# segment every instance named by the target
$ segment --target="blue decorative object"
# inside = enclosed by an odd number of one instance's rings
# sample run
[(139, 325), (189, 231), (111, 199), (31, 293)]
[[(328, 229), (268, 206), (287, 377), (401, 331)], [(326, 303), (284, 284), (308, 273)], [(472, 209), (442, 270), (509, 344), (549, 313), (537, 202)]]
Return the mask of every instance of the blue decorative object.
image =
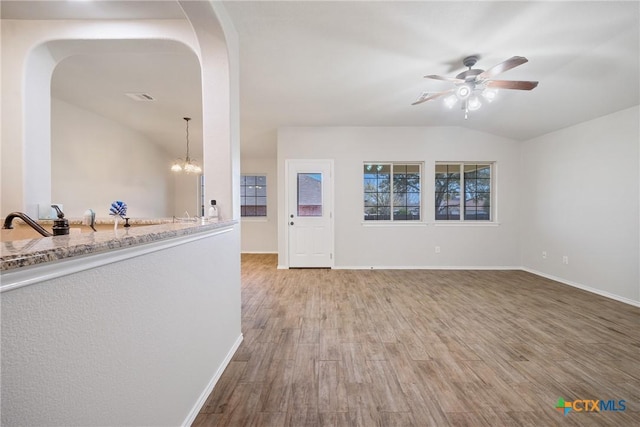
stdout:
[(111, 204), (110, 211), (110, 215), (117, 215), (123, 218), (126, 215), (127, 211), (127, 206), (125, 202), (121, 201), (115, 201)]

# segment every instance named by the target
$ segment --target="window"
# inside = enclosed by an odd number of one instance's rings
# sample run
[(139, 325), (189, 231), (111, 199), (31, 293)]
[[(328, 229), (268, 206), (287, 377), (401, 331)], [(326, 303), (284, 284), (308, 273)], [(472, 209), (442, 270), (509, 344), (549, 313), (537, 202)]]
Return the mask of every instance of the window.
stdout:
[[(492, 163), (440, 163), (435, 166), (435, 220), (478, 221), (491, 221), (492, 193), (491, 189)], [(461, 197), (464, 192), (464, 198)]]
[(322, 216), (322, 173), (297, 173), (297, 216)]
[(265, 175), (241, 175), (241, 217), (265, 217), (267, 214), (267, 183)]
[(390, 220), (395, 221), (419, 221), (421, 217), (421, 165), (405, 163), (365, 163), (363, 172), (364, 182), (364, 221), (371, 221)]

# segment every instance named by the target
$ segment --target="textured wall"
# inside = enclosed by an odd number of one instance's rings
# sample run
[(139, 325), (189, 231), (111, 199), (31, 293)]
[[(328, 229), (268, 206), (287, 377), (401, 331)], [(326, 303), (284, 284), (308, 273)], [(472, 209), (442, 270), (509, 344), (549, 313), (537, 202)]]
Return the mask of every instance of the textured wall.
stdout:
[[(522, 265), (531, 270), (582, 286), (604, 294), (617, 296), (640, 304), (640, 257), (639, 206), (640, 178), (639, 173), (640, 139), (639, 108), (634, 107), (549, 134), (524, 143), (522, 149), (522, 205), (521, 209)], [(568, 257), (568, 264), (563, 263), (563, 256)]]
[(240, 290), (239, 233), (237, 228), (230, 232), (13, 290), (2, 294), (1, 366), (2, 426), (84, 425), (132, 425), (176, 426), (183, 423), (241, 335), (240, 324)]

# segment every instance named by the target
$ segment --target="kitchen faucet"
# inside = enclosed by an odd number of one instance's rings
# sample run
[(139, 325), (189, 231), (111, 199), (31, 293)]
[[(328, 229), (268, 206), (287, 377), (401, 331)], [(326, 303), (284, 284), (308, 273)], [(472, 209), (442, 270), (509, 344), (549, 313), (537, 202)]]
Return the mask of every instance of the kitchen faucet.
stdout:
[(12, 223), (13, 219), (17, 217), (21, 219), (44, 237), (48, 237), (60, 235), (69, 235), (69, 225), (68, 220), (64, 218), (64, 214), (57, 205), (52, 205), (50, 206), (56, 210), (58, 219), (54, 220), (54, 224), (52, 228), (53, 233), (49, 232), (27, 215), (21, 212), (13, 212), (8, 215), (7, 216), (4, 221), (3, 229), (13, 229)]

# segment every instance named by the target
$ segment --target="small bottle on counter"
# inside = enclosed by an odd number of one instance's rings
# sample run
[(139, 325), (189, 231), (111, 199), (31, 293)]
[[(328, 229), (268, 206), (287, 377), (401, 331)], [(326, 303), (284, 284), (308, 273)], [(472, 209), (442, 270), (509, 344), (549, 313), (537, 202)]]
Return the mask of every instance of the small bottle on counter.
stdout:
[(216, 200), (211, 200), (211, 205), (208, 210), (208, 214), (207, 218), (211, 221), (217, 221), (219, 217), (218, 211), (216, 203)]

